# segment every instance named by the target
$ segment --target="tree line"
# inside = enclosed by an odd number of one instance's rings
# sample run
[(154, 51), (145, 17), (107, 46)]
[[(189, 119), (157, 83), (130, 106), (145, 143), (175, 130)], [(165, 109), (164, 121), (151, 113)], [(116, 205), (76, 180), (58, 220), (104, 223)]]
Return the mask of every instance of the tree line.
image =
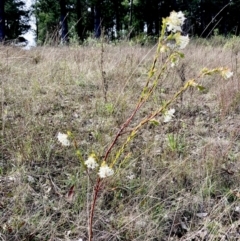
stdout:
[(185, 33), (194, 36), (208, 37), (215, 33), (225, 35), (232, 34), (239, 35), (240, 13), (240, 0), (35, 0), (30, 10), (24, 8), (25, 2), (22, 0), (0, 0), (0, 41), (7, 39), (13, 39), (24, 33), (30, 28), (29, 23), (30, 16), (34, 14), (36, 21), (36, 36), (38, 44), (43, 44), (49, 42), (58, 42), (67, 43), (71, 41), (83, 42), (85, 38), (92, 37), (98, 38), (102, 35), (106, 36), (110, 39), (130, 38), (144, 34), (151, 36), (158, 36), (161, 26), (161, 19), (168, 16), (171, 11), (183, 11), (187, 18), (184, 28)]

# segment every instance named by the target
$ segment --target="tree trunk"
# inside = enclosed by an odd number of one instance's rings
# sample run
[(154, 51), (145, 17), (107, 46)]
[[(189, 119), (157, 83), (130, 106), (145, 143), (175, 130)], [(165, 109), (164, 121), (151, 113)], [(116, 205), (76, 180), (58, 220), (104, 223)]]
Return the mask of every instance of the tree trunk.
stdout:
[(133, 36), (133, 31), (132, 27), (133, 23), (133, 0), (130, 0), (130, 10), (129, 25), (129, 32), (130, 30), (129, 34), (129, 38), (130, 40)]
[(120, 4), (122, 4), (118, 2), (120, 1), (115, 0), (117, 1), (114, 1), (115, 14), (116, 26), (116, 36), (119, 37), (119, 33), (121, 29), (120, 20), (119, 5)]
[(69, 42), (68, 33), (67, 15), (66, 6), (65, 0), (60, 0), (60, 21), (61, 37), (61, 41), (63, 44), (67, 44)]
[(97, 1), (94, 7), (94, 34), (95, 38), (100, 38), (101, 34), (101, 17), (100, 4), (101, 4), (100, 0), (97, 0)]
[(130, 29), (132, 27), (133, 19), (133, 0), (130, 0), (130, 16), (129, 23)]
[(146, 3), (145, 8), (145, 12), (147, 27), (147, 34), (149, 35), (153, 35), (153, 31), (154, 19), (154, 14), (155, 8), (154, 10), (153, 2), (152, 0), (148, 0)]
[(77, 12), (77, 32), (79, 39), (79, 40), (83, 41), (84, 39), (84, 33), (83, 22), (82, 9), (81, 0), (77, 0), (76, 4)]
[(5, 0), (0, 0), (0, 42), (4, 42), (5, 36), (5, 25), (4, 10), (4, 6)]

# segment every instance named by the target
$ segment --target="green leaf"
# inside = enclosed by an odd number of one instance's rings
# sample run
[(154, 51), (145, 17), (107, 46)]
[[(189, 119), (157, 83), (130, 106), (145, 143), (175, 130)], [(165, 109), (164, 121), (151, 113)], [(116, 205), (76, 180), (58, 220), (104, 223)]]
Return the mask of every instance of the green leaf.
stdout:
[(197, 87), (199, 91), (203, 91), (207, 89), (206, 88), (200, 85), (197, 85)]
[(152, 124), (155, 126), (158, 126), (159, 125), (159, 121), (158, 121), (155, 119), (151, 119), (150, 122)]

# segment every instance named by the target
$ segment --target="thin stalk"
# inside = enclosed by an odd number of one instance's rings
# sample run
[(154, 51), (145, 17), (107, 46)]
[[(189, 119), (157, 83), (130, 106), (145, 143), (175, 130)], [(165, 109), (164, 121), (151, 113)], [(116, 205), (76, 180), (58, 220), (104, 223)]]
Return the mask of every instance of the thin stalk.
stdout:
[(92, 241), (93, 235), (93, 230), (92, 232), (93, 224), (94, 212), (96, 204), (98, 193), (100, 189), (101, 182), (101, 178), (98, 178), (97, 181), (96, 186), (95, 184), (94, 190), (93, 199), (90, 212), (89, 217), (89, 232), (88, 230), (89, 236), (88, 241)]
[[(116, 143), (118, 139), (123, 133), (123, 131), (127, 128), (131, 121), (134, 117), (143, 104), (145, 103), (152, 93), (158, 82), (158, 81), (163, 73), (167, 66), (168, 61), (169, 61), (171, 56), (169, 56), (165, 63), (162, 67), (159, 73), (153, 82), (153, 85), (148, 89), (148, 93), (146, 95), (144, 92), (145, 88), (147, 88), (150, 82), (152, 76), (148, 78), (147, 82), (140, 95), (140, 98), (138, 103), (134, 110), (128, 119), (126, 120), (117, 133), (114, 139), (107, 150), (105, 155), (103, 161), (106, 161), (109, 155)], [(157, 60), (159, 56), (159, 54), (157, 53), (153, 61), (153, 63), (149, 73), (153, 73), (156, 65)]]
[(103, 160), (106, 161), (112, 149), (123, 132), (123, 131), (129, 124), (139, 109), (142, 105), (142, 102), (139, 102), (137, 106), (134, 110), (130, 117), (126, 120), (120, 129), (117, 133), (113, 141), (110, 146), (107, 150)]
[(127, 139), (117, 153), (112, 163), (111, 162), (111, 166), (112, 168), (124, 151), (127, 146), (134, 138), (140, 128), (154, 118), (164, 110), (172, 103), (185, 91), (195, 83), (195, 82), (194, 78), (193, 80), (189, 80), (177, 93), (175, 93), (173, 97), (157, 110), (144, 119), (137, 125), (134, 128), (131, 132)]

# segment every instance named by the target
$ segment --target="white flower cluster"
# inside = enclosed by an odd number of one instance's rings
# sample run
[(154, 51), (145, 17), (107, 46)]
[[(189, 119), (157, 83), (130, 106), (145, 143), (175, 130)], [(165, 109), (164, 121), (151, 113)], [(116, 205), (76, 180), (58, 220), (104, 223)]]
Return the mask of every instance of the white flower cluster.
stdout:
[(170, 32), (176, 33), (177, 32), (182, 32), (182, 25), (183, 25), (186, 18), (185, 17), (183, 13), (182, 12), (182, 11), (177, 12), (173, 11), (169, 14), (171, 15), (165, 20), (167, 20), (166, 24), (167, 22), (167, 30)]
[(172, 119), (173, 118), (174, 118), (175, 109), (171, 109), (167, 111), (164, 116), (164, 122), (166, 123), (171, 121)]
[[(105, 162), (103, 162), (100, 167), (98, 171), (98, 174), (100, 178), (105, 178), (113, 175), (114, 173), (113, 169), (108, 166)], [(91, 154), (85, 162), (84, 162), (88, 169), (94, 169), (98, 167), (99, 165), (96, 160), (94, 154), (92, 154), (92, 156)]]
[(57, 136), (58, 141), (64, 146), (70, 146), (70, 141), (68, 139), (68, 135), (63, 133), (59, 132)]
[(179, 48), (180, 49), (184, 49), (187, 45), (189, 42), (189, 38), (187, 34), (187, 36), (183, 36), (179, 34), (179, 36), (176, 36), (176, 44)]
[(107, 164), (103, 163), (100, 168), (98, 174), (100, 178), (105, 178), (113, 175), (114, 173), (113, 169), (108, 166)]
[(85, 161), (85, 165), (86, 165), (88, 169), (94, 169), (99, 166), (95, 159), (93, 155), (89, 156), (89, 158)]
[(168, 40), (167, 46), (170, 48), (173, 48), (184, 49), (187, 45), (189, 43), (189, 39), (188, 35), (186, 36), (181, 35), (182, 31), (182, 27), (186, 19), (182, 11), (176, 12), (174, 11), (170, 13), (170, 16), (165, 19), (167, 31), (173, 33), (171, 34), (175, 34)]
[(225, 80), (226, 79), (231, 78), (233, 76), (233, 72), (229, 71), (231, 70), (227, 68), (223, 68), (221, 71), (221, 74)]

